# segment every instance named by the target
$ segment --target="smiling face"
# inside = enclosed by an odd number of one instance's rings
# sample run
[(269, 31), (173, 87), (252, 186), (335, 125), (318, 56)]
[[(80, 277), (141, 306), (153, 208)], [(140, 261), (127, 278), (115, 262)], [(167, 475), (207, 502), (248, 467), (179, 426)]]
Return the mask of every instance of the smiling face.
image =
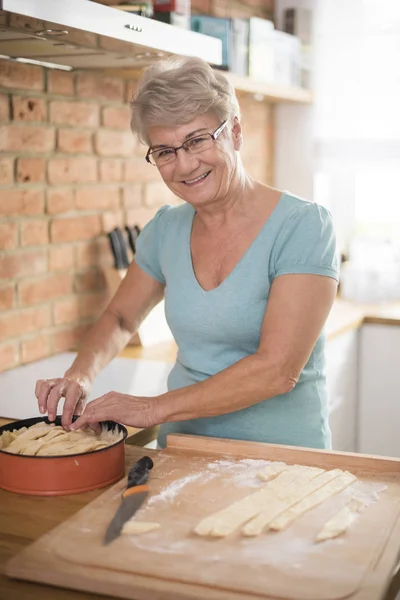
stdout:
[[(208, 150), (193, 154), (189, 154), (183, 148), (179, 150), (175, 159), (159, 168), (160, 173), (168, 188), (176, 195), (196, 208), (211, 204), (227, 197), (231, 185), (237, 175), (238, 159), (237, 153), (241, 145), (241, 130), (239, 121), (235, 119), (233, 126), (229, 124)], [(203, 114), (187, 124), (173, 127), (155, 126), (149, 127), (148, 133), (152, 148), (163, 146), (179, 147), (183, 142), (192, 137), (206, 133), (213, 133), (222, 123), (215, 114)]]

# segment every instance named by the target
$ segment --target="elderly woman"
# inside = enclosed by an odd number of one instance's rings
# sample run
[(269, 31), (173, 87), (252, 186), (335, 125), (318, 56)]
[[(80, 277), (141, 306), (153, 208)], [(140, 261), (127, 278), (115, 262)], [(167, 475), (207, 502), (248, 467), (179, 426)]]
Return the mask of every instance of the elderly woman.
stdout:
[[(109, 419), (139, 428), (160, 425), (158, 443), (164, 447), (167, 433), (173, 432), (321, 448), (330, 448), (324, 357), (324, 325), (336, 294), (338, 275), (334, 233), (330, 215), (323, 207), (255, 181), (246, 172), (241, 161), (242, 131), (236, 94), (224, 76), (196, 57), (159, 61), (146, 71), (132, 100), (133, 130), (147, 146), (147, 168), (157, 168), (167, 187), (185, 202), (176, 206), (164, 206), (146, 226), (138, 239), (136, 257), (114, 298), (88, 336), (70, 369), (59, 379), (37, 382), (36, 392), (41, 412), (54, 419), (60, 397), (64, 396), (63, 425), (72, 429)], [(178, 357), (169, 377), (167, 393), (154, 397), (136, 397), (112, 391), (84, 406), (92, 380), (126, 344), (144, 317), (165, 295), (166, 317), (178, 346)], [(71, 425), (72, 414), (82, 415)]]

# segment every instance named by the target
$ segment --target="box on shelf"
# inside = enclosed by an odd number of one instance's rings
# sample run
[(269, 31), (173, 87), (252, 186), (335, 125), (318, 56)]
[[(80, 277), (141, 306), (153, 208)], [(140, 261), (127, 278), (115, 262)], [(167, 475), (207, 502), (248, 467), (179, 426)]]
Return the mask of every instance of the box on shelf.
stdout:
[(312, 10), (303, 8), (289, 8), (284, 11), (283, 30), (287, 33), (298, 37), (300, 41), (300, 84), (302, 88), (310, 89), (312, 82), (312, 34), (313, 14)]
[(109, 7), (124, 11), (130, 14), (134, 14), (138, 16), (143, 16), (149, 18), (153, 17), (153, 5), (151, 0), (138, 0), (128, 4), (110, 4)]
[(153, 16), (153, 20), (155, 20), (175, 26), (181, 28), (190, 30), (190, 15), (178, 13), (179, 12), (155, 12)]
[(190, 29), (190, 23), (191, 5), (190, 0), (153, 0), (154, 15), (153, 19), (169, 24), (186, 29)]
[(232, 61), (233, 40), (231, 19), (215, 17), (204, 15), (191, 15), (191, 30), (203, 34), (218, 38), (222, 41), (222, 64), (218, 67), (226, 70), (230, 68)]
[(153, 0), (154, 12), (173, 12), (181, 14), (190, 14), (191, 7), (190, 0)]
[(277, 85), (299, 87), (301, 84), (301, 71), (300, 67), (301, 47), (299, 38), (284, 32), (278, 31), (274, 31), (274, 83)]
[(253, 79), (263, 82), (273, 84), (275, 75), (274, 56), (274, 25), (272, 21), (256, 17), (249, 18), (249, 76)]
[(231, 72), (244, 77), (248, 75), (249, 69), (249, 19), (231, 19), (232, 29), (232, 58), (230, 68)]

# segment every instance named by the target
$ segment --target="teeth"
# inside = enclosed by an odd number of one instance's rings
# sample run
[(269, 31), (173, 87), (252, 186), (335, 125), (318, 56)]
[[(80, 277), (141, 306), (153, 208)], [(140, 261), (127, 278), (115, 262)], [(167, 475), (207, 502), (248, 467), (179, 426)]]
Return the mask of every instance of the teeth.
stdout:
[(191, 180), (186, 180), (185, 183), (192, 184), (190, 183), (194, 183), (206, 177), (206, 176), (210, 173), (208, 172), (204, 174), (195, 179)]

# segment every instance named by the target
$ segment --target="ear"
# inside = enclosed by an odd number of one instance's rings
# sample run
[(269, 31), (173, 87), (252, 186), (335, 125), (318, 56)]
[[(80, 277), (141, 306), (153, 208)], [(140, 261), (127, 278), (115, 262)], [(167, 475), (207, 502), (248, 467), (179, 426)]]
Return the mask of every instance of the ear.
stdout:
[(232, 137), (235, 151), (239, 151), (242, 145), (242, 130), (240, 122), (238, 117), (236, 116), (235, 115), (232, 127)]

